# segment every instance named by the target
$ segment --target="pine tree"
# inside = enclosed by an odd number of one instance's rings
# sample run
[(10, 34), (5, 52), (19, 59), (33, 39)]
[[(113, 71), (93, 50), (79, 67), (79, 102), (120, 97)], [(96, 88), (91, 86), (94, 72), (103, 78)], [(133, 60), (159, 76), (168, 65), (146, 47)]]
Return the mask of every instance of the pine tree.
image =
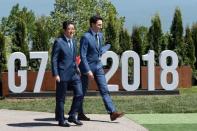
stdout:
[(160, 53), (165, 50), (167, 50), (167, 48), (169, 37), (169, 33), (167, 32), (164, 34), (163, 35), (161, 38), (160, 52)]
[(123, 27), (121, 20), (118, 19), (115, 13), (111, 13), (110, 13), (111, 11), (113, 12), (113, 10), (111, 10), (109, 13), (108, 19), (107, 24), (106, 22), (105, 34), (105, 38), (107, 42), (111, 44), (111, 50), (117, 53), (118, 54), (122, 53), (121, 52), (120, 42), (119, 37), (121, 32), (122, 34), (121, 30)]
[(142, 49), (142, 54), (146, 54), (148, 52), (149, 48), (149, 46), (148, 42), (149, 44), (148, 39), (148, 28), (144, 26), (139, 26), (138, 29), (139, 29), (140, 37), (142, 41), (142, 47), (141, 45)]
[(171, 27), (170, 31), (170, 35), (169, 40), (168, 49), (171, 50), (175, 51), (177, 53), (179, 60), (179, 65), (182, 65), (183, 63), (184, 51), (183, 36), (183, 32), (182, 17), (180, 9), (177, 7), (175, 10), (174, 16)]
[(105, 31), (105, 36), (107, 43), (110, 43), (111, 45), (111, 50), (117, 53), (119, 52), (120, 48), (119, 44), (117, 40), (118, 36), (117, 35), (117, 31), (115, 26), (116, 22), (116, 19), (111, 15), (113, 14), (109, 14), (109, 20), (111, 20), (107, 22), (107, 26), (105, 30), (106, 32)]
[(184, 44), (185, 49), (184, 62), (185, 65), (190, 65), (194, 70), (194, 64), (196, 59), (195, 58), (195, 49), (192, 37), (192, 35), (191, 31), (189, 27), (186, 27), (186, 31), (185, 38), (184, 37), (185, 43), (184, 42), (185, 46)]
[[(47, 23), (47, 19), (46, 17), (42, 17), (37, 19), (35, 23), (35, 27), (32, 38), (33, 43), (32, 44), (32, 49), (30, 50), (35, 51), (49, 51), (49, 39), (50, 39), (49, 35), (48, 31), (49, 33), (49, 28)], [(33, 69), (38, 70), (39, 66), (39, 61), (37, 60), (31, 60), (31, 61), (30, 65)]]
[(0, 32), (0, 72), (4, 71), (5, 69), (6, 71), (6, 56), (5, 43), (5, 39), (4, 35)]
[[(16, 28), (14, 29), (14, 33), (12, 41), (13, 45), (12, 46), (12, 52), (23, 52), (26, 56), (27, 60), (29, 57), (29, 48), (27, 42), (27, 32), (26, 25), (22, 19), (18, 19), (17, 23), (16, 24)], [(17, 60), (16, 65), (16, 69), (19, 69), (20, 65), (20, 64)]]
[[(192, 32), (192, 36), (195, 49), (195, 58), (197, 59), (197, 23), (194, 23), (192, 26), (192, 30), (191, 28)], [(195, 63), (195, 68), (197, 71), (197, 61)]]
[(121, 55), (124, 51), (128, 50), (132, 50), (132, 47), (131, 38), (127, 30), (122, 28), (119, 34), (119, 38), (120, 48), (120, 53)]
[(134, 51), (139, 55), (140, 59), (140, 66), (142, 63), (142, 40), (140, 36), (140, 34), (139, 27), (135, 26), (134, 25), (132, 33), (131, 38), (133, 45), (133, 51)]
[(162, 31), (160, 18), (158, 14), (156, 14), (152, 19), (151, 21), (152, 25), (150, 26), (148, 34), (149, 50), (154, 50), (155, 52), (155, 57), (156, 65), (159, 65), (159, 57), (161, 49), (161, 42), (163, 34)]
[(47, 18), (43, 17), (39, 18), (35, 23), (35, 28), (33, 34), (33, 38), (32, 51), (48, 51), (49, 49), (49, 34), (48, 32), (49, 30), (47, 26)]

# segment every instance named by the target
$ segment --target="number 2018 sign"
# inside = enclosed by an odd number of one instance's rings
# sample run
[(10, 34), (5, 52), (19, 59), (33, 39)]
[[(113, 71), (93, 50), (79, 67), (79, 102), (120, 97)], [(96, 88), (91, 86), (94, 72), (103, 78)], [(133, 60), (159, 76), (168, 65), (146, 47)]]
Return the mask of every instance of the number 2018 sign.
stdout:
[[(123, 88), (127, 91), (133, 91), (137, 90), (140, 84), (140, 58), (138, 54), (134, 51), (128, 50), (130, 51), (126, 51), (122, 54), (120, 62), (121, 62), (122, 74), (122, 84)], [(176, 53), (170, 50), (164, 50), (166, 51), (162, 51), (159, 57), (159, 63), (162, 69), (160, 78), (161, 86), (166, 90), (173, 90), (177, 88), (179, 81), (179, 77), (178, 73), (176, 69), (178, 65), (178, 57)], [(21, 82), (20, 86), (16, 86), (15, 81), (15, 61), (16, 59), (20, 60), (21, 64), (21, 66), (27, 66), (27, 61), (26, 57), (23, 53), (19, 52), (16, 52), (11, 54), (9, 59), (8, 62), (8, 85), (10, 90), (14, 93), (21, 93), (26, 90), (27, 82), (27, 70), (18, 70), (18, 74), (21, 78)], [(30, 59), (41, 59), (40, 63), (41, 62), (37, 77), (36, 84), (35, 82), (34, 92), (40, 92), (41, 87), (46, 67), (48, 58), (48, 52), (30, 52)], [(153, 50), (149, 50), (148, 54), (143, 55), (142, 58), (143, 61), (147, 61), (148, 71), (148, 90), (150, 91), (154, 91), (155, 89), (155, 66), (154, 64), (155, 60), (154, 52)], [(107, 62), (107, 58), (112, 58), (113, 63), (110, 69), (106, 74), (106, 80), (109, 81), (110, 79), (114, 74), (118, 68), (120, 64), (119, 63), (119, 57), (115, 52), (111, 51), (107, 51), (102, 57), (101, 60), (104, 66)], [(133, 59), (133, 72), (133, 83), (131, 84), (128, 83), (128, 59), (131, 59), (129, 58)], [(118, 91), (120, 86), (116, 85), (108, 85), (109, 91)], [(171, 72), (172, 78), (171, 84), (167, 82), (167, 74)], [(167, 65), (167, 58), (170, 57), (172, 62), (171, 61), (171, 65)]]

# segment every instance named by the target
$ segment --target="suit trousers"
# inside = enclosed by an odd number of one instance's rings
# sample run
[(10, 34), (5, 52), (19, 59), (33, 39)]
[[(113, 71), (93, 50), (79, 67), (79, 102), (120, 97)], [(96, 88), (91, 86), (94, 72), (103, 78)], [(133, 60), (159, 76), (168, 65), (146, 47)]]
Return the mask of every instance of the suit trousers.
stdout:
[(66, 93), (68, 86), (72, 86), (71, 87), (73, 90), (74, 94), (72, 103), (71, 108), (68, 114), (69, 114), (69, 116), (75, 115), (76, 112), (79, 112), (79, 109), (81, 105), (83, 97), (82, 88), (80, 77), (76, 72), (72, 77), (71, 80), (67, 81), (63, 81), (57, 82), (56, 97), (56, 115), (58, 119), (58, 121), (64, 121), (64, 105), (65, 101)]
[[(93, 72), (94, 78), (98, 87), (100, 94), (104, 103), (106, 109), (108, 113), (111, 113), (116, 111), (115, 107), (110, 96), (110, 95), (107, 84), (103, 68), (101, 67), (99, 68), (94, 71)], [(84, 74), (81, 77), (83, 92), (83, 97), (85, 96), (87, 91), (88, 85), (88, 76)], [(79, 113), (83, 113), (83, 102), (82, 102)]]

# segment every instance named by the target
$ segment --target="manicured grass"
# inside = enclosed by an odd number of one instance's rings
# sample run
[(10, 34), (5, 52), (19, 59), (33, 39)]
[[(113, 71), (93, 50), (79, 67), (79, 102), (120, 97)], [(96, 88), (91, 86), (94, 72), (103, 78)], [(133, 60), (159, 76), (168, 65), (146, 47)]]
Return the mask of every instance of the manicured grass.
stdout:
[(196, 131), (197, 127), (197, 113), (182, 113), (178, 114), (177, 113), (173, 114), (129, 114), (125, 116), (131, 119), (147, 128), (150, 131)]
[(147, 124), (143, 125), (145, 128), (149, 129), (149, 131), (196, 131), (197, 129), (197, 124)]
[(197, 124), (197, 113), (175, 113), (171, 114), (128, 114), (125, 116), (129, 118), (130, 119), (131, 119), (140, 124), (178, 124), (176, 123), (181, 124)]
[(182, 94), (197, 94), (197, 86), (193, 86), (192, 88), (180, 88), (179, 90), (181, 95)]
[[(130, 114), (137, 113), (135, 114), (148, 113), (196, 113), (197, 111), (197, 87), (192, 87), (194, 88), (184, 89), (180, 89), (180, 95), (153, 95), (131, 96), (113, 96), (114, 105), (115, 104), (118, 110), (123, 111), (127, 114)], [(37, 111), (50, 112), (54, 112), (55, 106), (55, 98), (29, 99), (6, 99), (8, 98), (0, 100), (0, 109), (7, 109), (24, 110)], [(102, 99), (100, 96), (96, 96), (92, 97), (85, 97), (85, 109), (86, 113), (88, 113), (93, 114), (91, 113), (103, 114), (107, 113), (104, 106)], [(71, 104), (72, 99), (73, 98), (69, 97), (66, 99), (65, 108), (65, 112), (68, 112)]]
[[(195, 94), (181, 94), (183, 95), (163, 96), (118, 96), (112, 97), (115, 104), (118, 110), (123, 111), (128, 114), (137, 113), (188, 113), (192, 113), (197, 112), (197, 95)], [(39, 111), (50, 112), (54, 112), (55, 104), (55, 98), (46, 98), (44, 99), (8, 99), (0, 100), (0, 109), (7, 109), (26, 110)], [(85, 110), (86, 112), (91, 114), (92, 113), (105, 114), (106, 112), (102, 100), (100, 96), (95, 96), (97, 97), (86, 97), (85, 102)], [(65, 111), (68, 112), (71, 104), (72, 99), (70, 97), (66, 99), (65, 107)]]

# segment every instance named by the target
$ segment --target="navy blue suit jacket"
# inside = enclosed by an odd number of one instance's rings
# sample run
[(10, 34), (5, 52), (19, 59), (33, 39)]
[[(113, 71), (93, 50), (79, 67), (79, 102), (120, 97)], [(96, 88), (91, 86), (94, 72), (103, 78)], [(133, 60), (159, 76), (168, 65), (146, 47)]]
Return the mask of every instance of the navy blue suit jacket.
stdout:
[(60, 81), (69, 81), (72, 77), (77, 71), (76, 56), (77, 51), (76, 47), (77, 43), (75, 39), (72, 39), (73, 47), (73, 53), (71, 50), (68, 44), (68, 42), (64, 35), (61, 37), (56, 39), (53, 46), (51, 61), (52, 67), (52, 72), (53, 76), (55, 76), (59, 75), (60, 77)]
[(103, 45), (103, 35), (100, 31), (98, 34), (99, 40), (99, 47), (97, 46), (97, 42), (95, 37), (92, 31), (90, 29), (88, 32), (84, 33), (80, 41), (80, 55), (81, 61), (79, 66), (81, 73), (85, 74), (86, 73), (90, 71), (94, 72), (95, 70), (102, 67), (102, 64), (100, 60), (101, 55), (107, 51), (110, 47), (110, 45), (105, 46), (101, 46)]

